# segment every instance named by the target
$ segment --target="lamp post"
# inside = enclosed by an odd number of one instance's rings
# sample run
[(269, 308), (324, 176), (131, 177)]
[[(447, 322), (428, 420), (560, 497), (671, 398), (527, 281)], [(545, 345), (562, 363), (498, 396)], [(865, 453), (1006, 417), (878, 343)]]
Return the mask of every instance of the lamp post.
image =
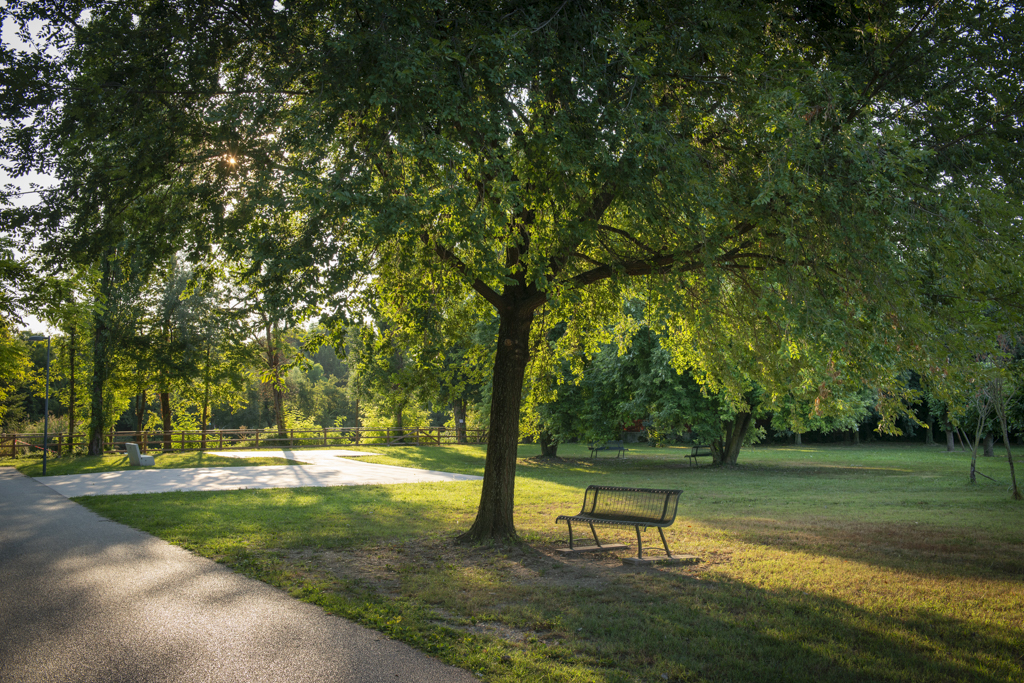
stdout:
[(49, 411), (48, 407), (49, 397), (49, 380), (50, 352), (51, 340), (50, 336), (29, 336), (28, 341), (47, 341), (46, 370), (46, 384), (44, 410), (44, 428), (43, 451), (43, 462), (42, 473), (45, 477), (46, 472), (48, 448), (48, 419)]

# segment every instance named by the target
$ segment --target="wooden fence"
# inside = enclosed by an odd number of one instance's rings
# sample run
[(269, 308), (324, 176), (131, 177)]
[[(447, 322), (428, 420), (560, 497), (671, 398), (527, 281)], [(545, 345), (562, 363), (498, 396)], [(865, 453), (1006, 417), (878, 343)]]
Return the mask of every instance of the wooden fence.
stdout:
[[(287, 436), (282, 437), (276, 432), (251, 429), (207, 430), (204, 435), (201, 430), (189, 431), (156, 432), (112, 431), (104, 435), (104, 451), (124, 451), (126, 442), (138, 442), (143, 452), (158, 450), (165, 452), (204, 450), (230, 450), (266, 448), (327, 447), (418, 445), (450, 445), (460, 443), (457, 430), (433, 427), (405, 429), (331, 428), (287, 430)], [(42, 454), (43, 433), (18, 433), (14, 434), (0, 434), (0, 456), (9, 458)], [(75, 434), (73, 440), (65, 433), (55, 433), (48, 436), (49, 452), (52, 458), (71, 452), (83, 452), (87, 447), (87, 434)], [(486, 443), (487, 430), (466, 428), (464, 444)]]

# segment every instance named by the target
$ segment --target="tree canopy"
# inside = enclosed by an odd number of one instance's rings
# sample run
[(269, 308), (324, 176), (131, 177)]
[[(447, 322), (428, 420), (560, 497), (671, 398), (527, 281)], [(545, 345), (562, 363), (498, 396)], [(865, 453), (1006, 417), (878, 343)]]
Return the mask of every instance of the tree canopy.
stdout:
[(45, 167), (61, 179), (60, 187), (20, 219), (39, 230), (55, 259), (74, 258), (117, 240), (156, 249), (184, 249), (197, 259), (245, 254), (266, 290), (292, 315), (344, 319), (368, 283), (397, 304), (439, 294), (457, 300), (472, 291), (498, 314), (488, 450), (481, 505), (469, 539), (515, 536), (512, 512), (520, 404), (526, 365), (552, 325), (565, 323), (569, 337), (585, 340), (618, 316), (624, 295), (645, 301), (647, 324), (667, 337), (673, 360), (743, 413), (754, 385), (773, 398), (798, 390), (822, 404), (867, 382), (893, 388), (904, 369), (988, 348), (962, 349), (952, 320), (989, 325), (981, 339), (995, 350), (991, 328), (1019, 325), (1021, 284), (1021, 16), (1010, 3), (957, 0), (945, 2), (515, 2), (250, 2), (141, 0), (118, 3), (12, 2), (7, 11), (17, 18), (44, 17), (63, 52), (16, 57), (4, 76), (20, 84), (4, 115), (23, 121), (4, 130), (4, 155), (20, 168)]

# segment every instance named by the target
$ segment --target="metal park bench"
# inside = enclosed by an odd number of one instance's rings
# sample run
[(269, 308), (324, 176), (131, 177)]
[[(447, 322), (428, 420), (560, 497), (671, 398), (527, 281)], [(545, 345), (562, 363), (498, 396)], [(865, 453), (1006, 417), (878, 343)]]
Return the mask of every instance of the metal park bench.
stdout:
[[(637, 558), (643, 561), (643, 546), (640, 532), (650, 527), (658, 528), (668, 558), (673, 558), (662, 530), (674, 522), (681, 490), (647, 489), (592, 485), (586, 489), (582, 510), (577, 515), (561, 515), (556, 518), (556, 523), (565, 521), (569, 529), (569, 548), (561, 552), (577, 552), (619, 549), (629, 547), (622, 544), (600, 544), (594, 525), (633, 526), (636, 531), (638, 546)], [(596, 546), (576, 547), (574, 543), (573, 522), (587, 524), (592, 532)]]
[(691, 467), (696, 465), (696, 459), (700, 457), (713, 457), (711, 446), (707, 445), (694, 445), (691, 450), (690, 454), (686, 456)]
[(590, 442), (589, 447), (591, 457), (596, 459), (596, 453), (599, 451), (616, 451), (616, 457), (622, 457), (626, 449), (622, 440), (618, 440), (614, 441), (606, 441), (599, 445)]

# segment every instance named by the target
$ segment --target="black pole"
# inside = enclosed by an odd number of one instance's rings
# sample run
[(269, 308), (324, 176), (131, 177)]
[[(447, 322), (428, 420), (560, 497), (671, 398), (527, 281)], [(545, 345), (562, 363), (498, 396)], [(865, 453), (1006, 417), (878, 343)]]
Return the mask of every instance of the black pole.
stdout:
[(48, 447), (48, 418), (49, 412), (48, 408), (49, 396), (49, 377), (50, 357), (51, 339), (48, 335), (47, 340), (46, 373), (46, 387), (44, 407), (44, 427), (43, 462), (42, 473), (44, 477), (46, 474)]

